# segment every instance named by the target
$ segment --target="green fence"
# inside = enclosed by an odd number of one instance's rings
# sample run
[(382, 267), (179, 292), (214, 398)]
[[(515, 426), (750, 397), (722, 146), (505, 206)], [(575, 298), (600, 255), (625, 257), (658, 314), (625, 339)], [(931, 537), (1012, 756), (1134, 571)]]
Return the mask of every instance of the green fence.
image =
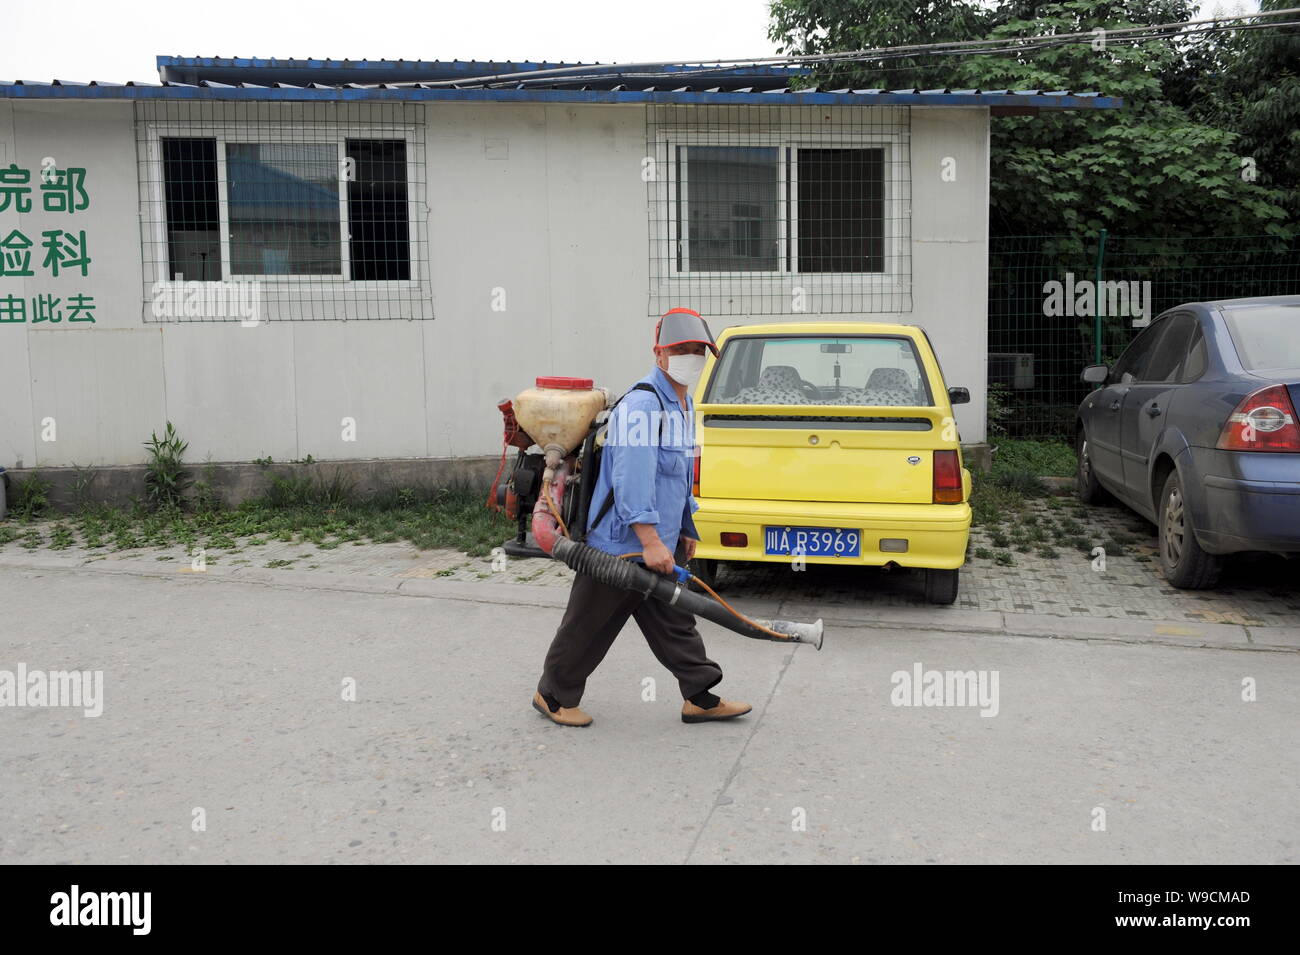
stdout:
[(1072, 439), (1075, 409), (1090, 388), (1079, 379), (1081, 368), (1098, 360), (1113, 362), (1147, 320), (1180, 303), (1267, 295), (1300, 294), (1300, 239), (1287, 242), (1271, 237), (1133, 237), (1102, 234), (1088, 236), (1003, 236), (990, 239), (989, 330), (990, 441), (999, 436)]

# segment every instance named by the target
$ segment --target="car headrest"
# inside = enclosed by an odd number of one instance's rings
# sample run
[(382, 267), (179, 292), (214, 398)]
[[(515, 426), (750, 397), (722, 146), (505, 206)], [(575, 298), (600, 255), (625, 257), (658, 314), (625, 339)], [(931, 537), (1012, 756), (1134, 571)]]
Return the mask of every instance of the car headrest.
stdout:
[(763, 369), (759, 378), (758, 387), (773, 389), (789, 389), (797, 391), (800, 389), (800, 377), (797, 371), (793, 366), (777, 365), (772, 365)]
[(865, 387), (869, 389), (896, 390), (912, 391), (911, 377), (901, 368), (876, 368), (869, 377)]

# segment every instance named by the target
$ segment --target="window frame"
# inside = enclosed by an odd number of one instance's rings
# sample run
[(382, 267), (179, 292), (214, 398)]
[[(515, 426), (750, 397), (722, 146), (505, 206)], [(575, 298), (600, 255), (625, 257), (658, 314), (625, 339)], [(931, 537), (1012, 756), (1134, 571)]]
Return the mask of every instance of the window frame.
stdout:
[[(313, 124), (278, 124), (273, 128), (246, 122), (175, 122), (147, 122), (145, 140), (149, 193), (147, 200), (153, 207), (164, 211), (152, 224), (152, 233), (148, 239), (153, 248), (152, 262), (144, 263), (168, 274), (152, 275), (152, 282), (165, 291), (196, 282), (208, 286), (256, 282), (309, 293), (331, 293), (344, 289), (359, 292), (377, 292), (397, 288), (417, 288), (421, 285), (423, 264), (415, 253), (414, 231), (417, 206), (411, 186), (418, 172), (415, 160), (417, 128), (411, 124), (345, 124), (322, 129)], [(226, 144), (335, 144), (339, 171), (343, 166), (349, 139), (402, 140), (406, 145), (408, 279), (352, 281), (347, 179), (338, 178), (341, 273), (328, 275), (235, 273), (230, 272), (229, 187), (226, 165)], [(175, 279), (170, 273), (170, 262), (162, 140), (168, 138), (215, 140), (222, 279)]]
[[(711, 400), (715, 388), (720, 387), (724, 361), (727, 349), (741, 342), (762, 341), (765, 347), (767, 342), (792, 340), (813, 341), (824, 338), (876, 341), (889, 341), (907, 344), (910, 348), (919, 377), (918, 385), (922, 388), (929, 403), (923, 405), (887, 406), (892, 408), (938, 408), (939, 404), (936, 397), (937, 392), (925, 363), (923, 352), (914, 336), (895, 333), (806, 333), (792, 332), (772, 333), (755, 332), (732, 336), (724, 342), (722, 350), (717, 359), (702, 400), (697, 403), (697, 407), (743, 407), (723, 400)], [(762, 370), (763, 364), (762, 360), (763, 350), (759, 349), (756, 357), (750, 359), (754, 365), (755, 383)], [(813, 407), (867, 407), (863, 406), (809, 405)], [(732, 377), (741, 374), (740, 367), (732, 371)], [(787, 407), (809, 407), (799, 405)]]
[[(882, 249), (885, 270), (877, 272), (799, 272), (798, 223), (799, 149), (882, 149), (882, 169), (888, 170), (900, 163), (905, 144), (903, 135), (884, 133), (860, 134), (847, 141), (841, 133), (832, 136), (814, 131), (781, 131), (767, 134), (699, 129), (658, 132), (659, 154), (667, 157), (667, 228), (659, 241), (658, 260), (669, 263), (667, 274), (660, 277), (675, 285), (674, 294), (682, 294), (682, 289), (703, 292), (719, 280), (754, 279), (783, 282), (798, 278), (807, 284), (846, 280), (862, 288), (901, 287), (910, 279), (910, 260), (906, 272), (898, 267), (906, 258), (902, 230), (888, 226), (911, 216), (911, 209), (898, 194), (897, 177), (886, 175), (882, 178), (884, 231)], [(689, 222), (689, 146), (776, 148), (777, 152), (778, 270), (720, 271), (690, 271), (689, 266), (689, 237), (680, 235), (679, 222)], [(686, 147), (683, 164), (687, 175), (679, 179), (677, 147)]]
[[(1121, 366), (1132, 350), (1141, 342), (1146, 348), (1145, 360), (1149, 358), (1150, 351), (1158, 344), (1167, 327), (1165, 322), (1171, 313), (1165, 313), (1154, 319), (1150, 325), (1140, 331), (1138, 336), (1134, 338), (1116, 360), (1107, 381), (1107, 385), (1129, 386), (1141, 383), (1146, 380), (1133, 375), (1128, 382), (1120, 380), (1120, 375), (1126, 373), (1133, 374), (1127, 370), (1121, 371)], [(1141, 369), (1145, 374), (1145, 363)]]
[[(1163, 330), (1148, 354), (1146, 363), (1142, 370), (1144, 376), (1131, 383), (1135, 384), (1172, 385), (1181, 384), (1182, 371), (1194, 332), (1198, 324), (1194, 315), (1185, 311), (1169, 312), (1161, 318)], [(1171, 333), (1180, 327), (1189, 327), (1188, 338), (1171, 370), (1172, 378), (1152, 379), (1150, 375), (1151, 359), (1157, 351), (1165, 346), (1165, 342)]]
[[(1187, 350), (1180, 365), (1178, 372), (1180, 384), (1188, 384), (1200, 380), (1207, 372), (1209, 368), (1209, 340), (1205, 332), (1202, 321), (1197, 317), (1193, 316), (1194, 326)], [(1189, 374), (1189, 362), (1198, 345), (1202, 348), (1203, 358), (1200, 370), (1193, 376)]]

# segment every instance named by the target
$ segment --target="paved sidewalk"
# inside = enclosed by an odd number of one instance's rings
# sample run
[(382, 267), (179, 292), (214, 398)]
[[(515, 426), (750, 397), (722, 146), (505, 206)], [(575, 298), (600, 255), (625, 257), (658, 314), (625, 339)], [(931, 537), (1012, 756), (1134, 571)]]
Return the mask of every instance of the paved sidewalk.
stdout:
[[(1124, 508), (1091, 508), (1075, 524), (1078, 540), (1107, 547), (1105, 568), (1081, 548), (1055, 544), (1055, 557), (1041, 556), (1041, 548), (1005, 551), (1015, 563), (1008, 567), (980, 553), (998, 553), (991, 529), (975, 528), (956, 608), (933, 608), (924, 602), (920, 574), (813, 564), (799, 572), (784, 564), (723, 564), (719, 585), (728, 598), (798, 603), (876, 617), (884, 609), (926, 610), (939, 627), (957, 609), (982, 613), (1073, 620), (1097, 633), (1123, 620), (1143, 624), (1147, 632), (1161, 623), (1187, 627), (1227, 625), (1240, 631), (1300, 627), (1300, 563), (1271, 555), (1232, 559), (1220, 585), (1213, 591), (1179, 591), (1164, 581), (1155, 556), (1155, 529)], [(470, 556), (455, 550), (420, 550), (407, 543), (332, 542), (324, 548), (312, 543), (246, 537), (232, 549), (207, 548), (203, 557), (208, 568), (254, 568), (408, 580), (450, 580), (468, 583), (510, 583), (567, 590), (571, 571), (553, 560)], [(74, 564), (148, 566), (176, 573), (192, 573), (192, 556), (182, 547), (111, 550), (24, 548), (20, 539), (0, 546), (0, 563), (36, 556), (58, 557)], [(1032, 513), (1061, 520), (1071, 502), (1052, 503), (1036, 501)], [(47, 540), (53, 521), (35, 525)]]
[[(892, 578), (883, 585), (894, 589), (887, 602), (861, 590), (862, 579), (894, 577), (877, 571), (827, 568), (788, 574), (794, 579), (782, 587), (744, 589), (743, 584), (726, 589), (727, 600), (749, 616), (806, 621), (823, 618), (829, 635), (835, 628), (898, 629), (918, 628), (966, 635), (991, 634), (1249, 650), (1300, 651), (1300, 625), (1263, 627), (1157, 618), (1064, 616), (1026, 611), (929, 606), (920, 596), (907, 600), (908, 587), (919, 591), (919, 582), (902, 583)], [(348, 559), (303, 569), (215, 563), (197, 572), (190, 567), (136, 553), (88, 560), (77, 555), (40, 553), (0, 553), (0, 570), (85, 572), (94, 575), (180, 579), (238, 580), (272, 588), (418, 596), (561, 609), (567, 604), (570, 570), (550, 560), (511, 561), (495, 573), (488, 558), (481, 562), (486, 570), (460, 552), (422, 553), (417, 567), (381, 574), (355, 550)], [(398, 550), (379, 557), (381, 567), (402, 566), (399, 544), (374, 546)], [(844, 578), (856, 578), (857, 592)]]

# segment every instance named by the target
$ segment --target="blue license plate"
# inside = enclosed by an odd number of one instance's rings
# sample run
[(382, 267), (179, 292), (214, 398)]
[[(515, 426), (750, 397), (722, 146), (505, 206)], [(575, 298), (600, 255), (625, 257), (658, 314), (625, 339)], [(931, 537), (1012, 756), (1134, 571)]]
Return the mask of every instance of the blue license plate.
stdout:
[(860, 530), (852, 529), (789, 526), (766, 526), (764, 530), (766, 554), (784, 556), (860, 557)]

